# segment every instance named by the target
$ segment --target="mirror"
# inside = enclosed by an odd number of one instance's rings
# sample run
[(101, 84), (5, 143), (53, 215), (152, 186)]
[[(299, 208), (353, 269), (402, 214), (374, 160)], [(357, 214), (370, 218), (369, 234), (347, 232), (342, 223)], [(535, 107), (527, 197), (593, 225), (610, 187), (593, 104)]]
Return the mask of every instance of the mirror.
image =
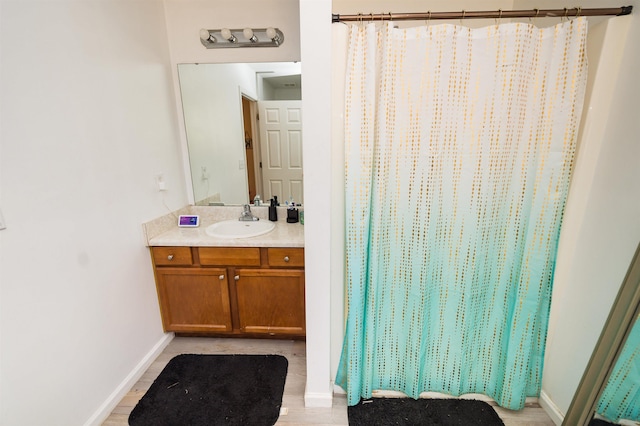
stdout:
[(563, 421), (563, 425), (603, 426), (616, 424), (635, 425), (640, 421), (640, 243), (636, 250), (626, 275), (622, 283), (599, 338)]
[(611, 372), (602, 394), (595, 408), (595, 416), (589, 425), (637, 425), (640, 420), (640, 316), (635, 316), (634, 322)]
[(276, 195), (280, 202), (293, 201), (297, 204), (303, 203), (302, 182), (301, 75), (299, 63), (231, 63), (227, 64), (178, 64), (178, 72), (189, 157), (192, 186), (195, 205), (230, 205), (252, 203), (257, 195), (264, 202)]

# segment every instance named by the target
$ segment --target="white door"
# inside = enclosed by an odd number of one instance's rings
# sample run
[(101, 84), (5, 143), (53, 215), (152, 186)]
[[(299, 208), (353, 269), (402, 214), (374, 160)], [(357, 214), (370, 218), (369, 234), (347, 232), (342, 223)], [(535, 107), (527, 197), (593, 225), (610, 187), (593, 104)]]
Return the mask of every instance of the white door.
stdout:
[(285, 201), (293, 199), (296, 204), (303, 203), (303, 170), (302, 166), (301, 101), (258, 101), (262, 169), (263, 191), (262, 198), (267, 201), (276, 195), (282, 206)]

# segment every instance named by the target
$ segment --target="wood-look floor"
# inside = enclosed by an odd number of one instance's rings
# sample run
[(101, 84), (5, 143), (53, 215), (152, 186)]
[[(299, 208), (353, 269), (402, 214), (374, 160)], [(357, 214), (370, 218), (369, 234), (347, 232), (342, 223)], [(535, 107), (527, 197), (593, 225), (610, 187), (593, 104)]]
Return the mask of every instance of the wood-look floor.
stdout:
[[(172, 341), (122, 400), (103, 424), (105, 426), (122, 426), (128, 424), (128, 416), (134, 407), (169, 361), (176, 355), (188, 353), (203, 354), (277, 354), (285, 356), (289, 363), (282, 407), (287, 409), (287, 414), (280, 417), (276, 425), (348, 425), (346, 399), (344, 395), (334, 396), (333, 408), (305, 408), (303, 399), (306, 373), (305, 343), (301, 341), (254, 339), (176, 337)], [(541, 407), (533, 406), (517, 412), (495, 407), (506, 426), (555, 426)]]

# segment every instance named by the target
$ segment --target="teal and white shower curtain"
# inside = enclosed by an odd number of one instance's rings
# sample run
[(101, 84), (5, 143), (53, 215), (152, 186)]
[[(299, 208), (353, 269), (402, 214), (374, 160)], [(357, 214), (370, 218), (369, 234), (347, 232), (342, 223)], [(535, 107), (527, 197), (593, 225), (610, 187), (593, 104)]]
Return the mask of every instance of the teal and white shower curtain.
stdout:
[(454, 25), (431, 25), (399, 30), (390, 23), (351, 26), (349, 37), (345, 101), (346, 191), (346, 272), (348, 311), (344, 344), (336, 382), (347, 391), (349, 405), (371, 396), (374, 390), (397, 390), (415, 398), (427, 390), (450, 394), (483, 393), (495, 399), (502, 407), (521, 409), (527, 397), (539, 394), (556, 246), (572, 167), (586, 79), (586, 19), (579, 18), (543, 30), (525, 23), (496, 25), (476, 30)]

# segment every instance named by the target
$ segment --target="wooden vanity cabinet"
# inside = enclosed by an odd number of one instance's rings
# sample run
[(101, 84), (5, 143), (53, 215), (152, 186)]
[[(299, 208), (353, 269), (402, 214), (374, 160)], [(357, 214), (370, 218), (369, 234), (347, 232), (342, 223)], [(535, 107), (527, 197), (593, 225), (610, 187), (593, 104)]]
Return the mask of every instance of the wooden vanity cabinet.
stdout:
[(261, 336), (291, 338), (303, 338), (305, 334), (304, 248), (218, 247), (152, 247), (152, 255), (156, 277), (156, 281), (164, 329), (180, 333), (257, 337)]

